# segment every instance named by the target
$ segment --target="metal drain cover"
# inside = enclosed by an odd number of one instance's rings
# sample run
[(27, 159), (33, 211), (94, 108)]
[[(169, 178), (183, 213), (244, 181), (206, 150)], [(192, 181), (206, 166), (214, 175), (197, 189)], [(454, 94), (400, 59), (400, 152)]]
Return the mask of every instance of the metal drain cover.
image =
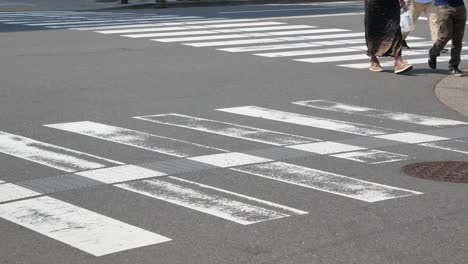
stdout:
[(430, 180), (431, 180), (460, 183), (468, 183), (468, 162), (444, 161), (446, 162), (427, 162), (411, 164), (403, 167), (403, 172), (407, 175)]

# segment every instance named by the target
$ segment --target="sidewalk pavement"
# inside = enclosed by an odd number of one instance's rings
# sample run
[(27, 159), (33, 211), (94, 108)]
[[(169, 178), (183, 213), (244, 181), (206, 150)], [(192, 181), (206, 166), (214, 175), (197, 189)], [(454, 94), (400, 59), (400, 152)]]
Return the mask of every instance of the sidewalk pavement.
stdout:
[[(439, 100), (451, 108), (460, 113), (464, 115), (468, 116), (468, 77), (461, 77), (447, 76), (437, 84), (435, 88), (435, 93)], [(468, 68), (463, 71), (466, 73), (468, 72)]]
[[(128, 4), (121, 4), (121, 0), (0, 0), (0, 12), (24, 11), (29, 10), (88, 10), (111, 9), (153, 8), (155, 5), (155, 0), (128, 0)], [(319, 2), (336, 1), (334, 0), (168, 0), (166, 6), (171, 7), (205, 6), (224, 5), (258, 4), (264, 4), (273, 3), (277, 4), (282, 3), (294, 3)], [(346, 1), (356, 1), (354, 0), (343, 0)]]

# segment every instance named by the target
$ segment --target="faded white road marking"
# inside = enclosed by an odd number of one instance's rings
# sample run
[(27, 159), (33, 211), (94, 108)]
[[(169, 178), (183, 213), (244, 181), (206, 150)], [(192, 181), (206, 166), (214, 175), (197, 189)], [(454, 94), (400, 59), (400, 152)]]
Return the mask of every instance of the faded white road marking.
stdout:
[(0, 203), (5, 202), (21, 199), (42, 195), (42, 194), (22, 187), (14, 184), (0, 182)]
[[(274, 210), (272, 210), (244, 202), (226, 198), (226, 194), (241, 201), (246, 196), (240, 196), (234, 193), (195, 183), (173, 177), (168, 178), (179, 183), (175, 183), (159, 180), (147, 180), (117, 185), (121, 188), (188, 208), (214, 216), (218, 217), (244, 225), (246, 225), (287, 217), (291, 215)], [(246, 201), (255, 199), (255, 202), (262, 204), (261, 200), (249, 197)], [(265, 205), (272, 206), (271, 202), (263, 203)], [(283, 209), (283, 205), (279, 208)], [(206, 190), (211, 192), (205, 192)]]
[(230, 11), (218, 12), (218, 14), (229, 14), (248, 13), (256, 13), (275, 12), (281, 12), (298, 11), (313, 10), (336, 9), (336, 7), (315, 7), (313, 8), (299, 8), (279, 9), (272, 9), (256, 10), (252, 10), (234, 11)]
[[(86, 21), (73, 21), (63, 22), (41, 23), (35, 23), (27, 24), (25, 25), (32, 26), (55, 26), (74, 25), (95, 24), (101, 23), (116, 22), (127, 22), (146, 21), (150, 22), (153, 21), (166, 20), (179, 19), (183, 18), (185, 19), (188, 17), (163, 17), (159, 18), (145, 18), (128, 20), (124, 19), (111, 19), (113, 20), (107, 19), (100, 20)], [(196, 17), (192, 16), (188, 18), (199, 18), (201, 17)]]
[(258, 53), (253, 55), (273, 58), (278, 57), (285, 57), (302, 56), (311, 55), (324, 54), (328, 54), (333, 53), (331, 54), (342, 53), (346, 53), (359, 51), (358, 49), (351, 47), (348, 47), (344, 48), (336, 48), (314, 49), (304, 50), (292, 51), (280, 52), (262, 53)]
[(418, 145), (434, 148), (450, 151), (466, 154), (468, 154), (468, 143), (460, 140), (450, 140), (446, 141), (440, 141), (420, 144)]
[(348, 152), (344, 153), (336, 154), (331, 155), (331, 156), (344, 159), (370, 164), (378, 164), (394, 162), (400, 161), (408, 159), (408, 156), (389, 152), (377, 150), (364, 150), (362, 151)]
[(0, 132), (0, 153), (3, 153), (23, 159), (68, 172), (71, 172), (101, 168), (112, 165), (123, 164), (123, 163), (72, 150), (49, 144), (24, 137), (11, 134), (10, 133)]
[(77, 122), (57, 124), (45, 125), (45, 126), (57, 129), (80, 134), (126, 145), (178, 157), (187, 157), (228, 151), (201, 145), (185, 141), (155, 135), (133, 130), (98, 123), (89, 121), (84, 121), (82, 122)]
[(224, 46), (235, 45), (245, 44), (266, 43), (286, 42), (299, 41), (311, 40), (328, 39), (337, 39), (341, 38), (360, 37), (364, 36), (364, 33), (344, 33), (342, 34), (335, 34), (317, 35), (303, 36), (289, 37), (267, 38), (253, 39), (247, 40), (250, 42), (242, 43), (236, 43), (236, 41), (226, 41), (206, 42), (184, 43), (184, 45), (198, 47)]
[(446, 140), (449, 140), (449, 138), (442, 137), (425, 134), (413, 132), (401, 132), (403, 133), (398, 133), (383, 135), (376, 136), (374, 137), (384, 139), (391, 140), (406, 143), (413, 144), (430, 142)]
[(4, 204), (0, 205), (0, 217), (17, 224), (86, 252), (95, 256), (101, 256), (121, 251), (171, 241), (168, 238), (90, 211), (49, 197), (38, 198)]
[(171, 113), (171, 114), (154, 115), (137, 117), (135, 118), (147, 121), (191, 129), (231, 137), (279, 146), (305, 143), (309, 142), (318, 141), (317, 139), (310, 138), (284, 133), (277, 132), (263, 129), (230, 123), (184, 115)]
[(257, 22), (255, 23), (240, 23), (226, 24), (204, 25), (188, 26), (166, 27), (152, 27), (140, 28), (124, 29), (100, 31), (96, 31), (97, 33), (110, 34), (138, 33), (146, 32), (167, 31), (173, 31), (196, 30), (215, 30), (225, 28), (231, 28), (240, 27), (236, 29), (230, 29), (225, 33), (232, 32), (238, 32), (259, 31), (266, 30), (264, 31), (273, 30), (296, 29), (311, 28), (315, 28), (314, 26), (300, 25), (292, 25), (280, 26), (285, 23), (277, 22)]
[(4, 181), (0, 180), (0, 184), (6, 183)]
[(153, 22), (154, 23), (178, 22), (184, 22), (201, 20), (201, 18), (197, 17), (169, 17), (171, 18), (167, 18), (158, 20), (152, 19), (154, 20), (148, 20), (132, 21), (124, 20), (127, 22), (111, 22), (113, 21), (105, 22), (101, 22), (85, 24), (70, 24), (62, 25), (50, 26), (46, 26), (47, 28), (60, 29), (69, 29), (86, 26), (87, 27), (98, 27), (116, 25), (140, 24), (145, 24)]
[(242, 107), (237, 107), (217, 109), (219, 111), (260, 118), (294, 124), (307, 126), (341, 132), (367, 136), (393, 133), (397, 130), (388, 129), (356, 123), (348, 122), (305, 115), (293, 113), (271, 109), (253, 106), (246, 106)]
[[(330, 56), (326, 57), (317, 57), (309, 58), (295, 59), (295, 61), (305, 62), (312, 63), (336, 62), (343, 61), (362, 60), (369, 59), (369, 57), (365, 54), (356, 54), (354, 55)], [(424, 54), (428, 52), (422, 51), (405, 51), (404, 55), (407, 56), (419, 56)], [(388, 66), (393, 66), (394, 61), (390, 64), (392, 65), (388, 65), (387, 66), (388, 62), (385, 62), (387, 67)]]
[(288, 148), (291, 148), (305, 151), (324, 155), (327, 154), (339, 153), (344, 152), (360, 150), (364, 150), (365, 148), (360, 147), (352, 145), (345, 144), (334, 142), (329, 141), (326, 141), (322, 142), (311, 143), (296, 145), (288, 146)]
[(299, 48), (303, 48), (318, 47), (322, 45), (311, 43), (295, 43), (293, 44), (283, 44), (271, 45), (253, 46), (239, 47), (218, 49), (218, 50), (223, 51), (236, 53), (239, 52), (251, 52), (256, 51), (275, 50), (292, 49)]
[(334, 194), (363, 201), (368, 202), (375, 202), (414, 195), (422, 194), (422, 193), (395, 187), (360, 180), (332, 173), (309, 168), (281, 162), (275, 162), (271, 163), (259, 164), (245, 166), (231, 169), (232, 170), (270, 179)]
[(248, 19), (230, 20), (222, 18), (218, 18), (210, 19), (203, 18), (192, 22), (178, 22), (158, 23), (136, 24), (119, 25), (113, 26), (86, 27), (76, 28), (72, 28), (78, 30), (107, 30), (116, 29), (137, 28), (145, 27), (164, 26), (182, 26), (186, 25), (219, 24), (224, 23), (247, 22), (251, 22), (260, 21), (257, 19)]
[(108, 184), (112, 184), (122, 182), (137, 180), (145, 179), (155, 177), (166, 176), (167, 174), (160, 172), (133, 165), (123, 165), (121, 166), (113, 167), (93, 170), (75, 173), (77, 175), (95, 180), (101, 182)]
[(188, 159), (199, 162), (219, 167), (224, 168), (244, 165), (258, 163), (268, 162), (272, 160), (256, 156), (246, 154), (237, 152), (227, 153), (217, 154), (202, 156), (188, 158)]
[(430, 126), (446, 126), (467, 125), (468, 123), (456, 120), (412, 114), (408, 113), (398, 112), (394, 112), (367, 107), (323, 100), (310, 100), (308, 101), (301, 101), (293, 102), (293, 104), (314, 108), (344, 113), (353, 114), (377, 118), (382, 119), (386, 119), (400, 121), (415, 124)]
[[(195, 41), (217, 39), (231, 39), (240, 38), (263, 37), (288, 36), (290, 35), (313, 34), (323, 33), (342, 32), (351, 31), (344, 29), (320, 29), (284, 31), (261, 33), (236, 34), (218, 35), (199, 37), (180, 37), (170, 38), (154, 39), (155, 41), (166, 42), (176, 42)], [(171, 36), (167, 34), (170, 34), (176, 37), (176, 33), (159, 33), (157, 34), (146, 34), (124, 35), (126, 37), (146, 37)], [(221, 33), (216, 31), (201, 31), (199, 32), (193, 31), (191, 35), (203, 35)], [(180, 33), (181, 36), (190, 34), (190, 32), (185, 31)], [(299, 36), (302, 38), (308, 37), (310, 36)], [(320, 35), (315, 37), (325, 36), (324, 35)]]
[[(236, 29), (212, 29), (198, 30), (182, 29), (174, 31), (159, 33), (134, 34), (126, 35), (121, 35), (125, 37), (136, 38), (162, 37), (175, 36), (201, 35), (205, 35), (223, 33), (223, 34), (236, 33), (259, 32), (271, 31), (291, 29), (316, 28), (312, 26), (300, 25), (294, 25), (292, 26), (285, 26), (263, 27), (235, 28)], [(287, 35), (302, 34), (305, 30), (300, 31), (288, 31), (287, 30), (288, 34), (285, 31), (281, 32), (282, 31), (267, 33), (257, 33), (262, 35), (260, 36), (265, 36), (262, 34), (274, 35), (279, 34), (283, 35)], [(312, 33), (317, 30), (308, 30)], [(165, 30), (159, 30), (162, 31), (167, 31)], [(151, 32), (151, 30), (148, 31)]]
[[(345, 64), (339, 65), (337, 66), (344, 67), (358, 69), (365, 69), (369, 67), (369, 63), (356, 63), (354, 64)], [(417, 59), (407, 59), (408, 63), (414, 65), (427, 63), (427, 58), (421, 58)], [(438, 63), (439, 62), (446, 62), (450, 60), (450, 56), (441, 56), (437, 58)], [(381, 66), (386, 67), (392, 67), (394, 62), (381, 62)], [(462, 55), (461, 58), (463, 60), (468, 60), (468, 55)], [(422, 55), (424, 54), (420, 54), (418, 55)]]

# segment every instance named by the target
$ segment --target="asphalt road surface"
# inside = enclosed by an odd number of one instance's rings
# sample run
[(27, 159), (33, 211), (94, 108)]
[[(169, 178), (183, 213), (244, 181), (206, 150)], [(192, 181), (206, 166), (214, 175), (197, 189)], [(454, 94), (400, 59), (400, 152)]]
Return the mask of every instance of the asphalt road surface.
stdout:
[[(0, 13), (0, 232), (0, 264), (54, 264), (59, 263), (134, 264), (240, 263), (335, 264), (429, 264), (468, 263), (468, 193), (466, 184), (431, 181), (407, 176), (400, 170), (405, 165), (423, 161), (465, 161), (468, 154), (468, 118), (449, 109), (434, 98), (433, 87), (447, 72), (446, 57), (440, 59), (439, 70), (428, 70), (426, 55), (430, 45), (427, 21), (420, 20), (408, 43), (414, 48), (403, 53), (416, 68), (407, 75), (394, 75), (391, 60), (385, 60), (386, 72), (373, 74), (367, 70), (361, 2), (285, 5), (230, 6), (157, 10), (116, 10), (81, 12), (66, 11)], [(464, 50), (462, 63), (466, 64), (468, 54)]]

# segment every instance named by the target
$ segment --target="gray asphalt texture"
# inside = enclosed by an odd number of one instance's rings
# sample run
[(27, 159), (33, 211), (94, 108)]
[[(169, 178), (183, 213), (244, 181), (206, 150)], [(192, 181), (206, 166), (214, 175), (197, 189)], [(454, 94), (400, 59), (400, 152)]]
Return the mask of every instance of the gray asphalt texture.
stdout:
[[(433, 92), (434, 85), (446, 75), (446, 64), (440, 63), (441, 70), (433, 71), (421, 63), (408, 75), (395, 75), (389, 69), (384, 73), (375, 74), (367, 71), (335, 67), (336, 63), (314, 64), (295, 62), (286, 58), (268, 58), (217, 51), (213, 48), (195, 48), (173, 43), (162, 43), (83, 31), (57, 30), (0, 24), (0, 130), (131, 164), (169, 160), (169, 156), (48, 128), (44, 124), (89, 120), (241, 152), (266, 149), (268, 145), (135, 120), (134, 116), (169, 113), (185, 114), (333, 141), (355, 138), (355, 136), (308, 127), (226, 114), (213, 109), (252, 105), (409, 131), (422, 131), (427, 127), (304, 108), (289, 103), (293, 101), (321, 99), (396, 111), (468, 121), (467, 117), (458, 114), (438, 101)], [(121, 252), (97, 258), (59, 242), (4, 220), (0, 218), (0, 264), (54, 264), (58, 263), (95, 264), (198, 264), (219, 263), (350, 264), (459, 264), (468, 263), (468, 185), (427, 181), (402, 175), (401, 167), (412, 162), (446, 160), (466, 160), (466, 155), (403, 144), (382, 149), (411, 156), (407, 161), (378, 165), (368, 165), (325, 156), (314, 156), (290, 159), (290, 163), (329, 171), (364, 180), (420, 191), (422, 195), (371, 203), (364, 202), (222, 169), (198, 171), (177, 176), (307, 211), (309, 214), (244, 226), (181, 207), (128, 192), (107, 185), (52, 194), (56, 198), (171, 238), (171, 242)], [(154, 10), (124, 10), (132, 12), (238, 18), (279, 17), (273, 21), (350, 29), (357, 32), (363, 32), (363, 16), (352, 16), (285, 19), (281, 17), (347, 12), (362, 12), (362, 6), (352, 3), (339, 8), (281, 12), (218, 14), (225, 11), (281, 9), (286, 6), (243, 6)], [(61, 175), (60, 171), (2, 154), (0, 158), (0, 180), (15, 182)], [(425, 22), (421, 22), (414, 35), (430, 39)], [(312, 8), (293, 5), (289, 8)]]

